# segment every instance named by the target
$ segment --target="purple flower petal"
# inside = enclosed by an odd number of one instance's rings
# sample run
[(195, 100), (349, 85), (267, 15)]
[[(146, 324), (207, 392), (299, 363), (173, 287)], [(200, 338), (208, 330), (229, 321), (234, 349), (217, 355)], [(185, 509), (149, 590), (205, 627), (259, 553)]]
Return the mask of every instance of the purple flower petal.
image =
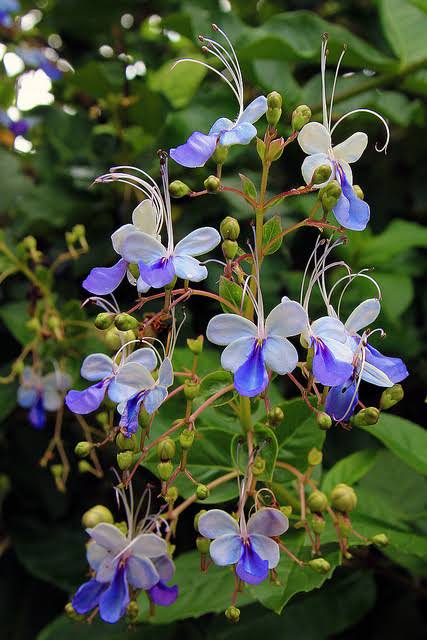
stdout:
[(124, 259), (120, 259), (116, 264), (111, 267), (99, 267), (93, 268), (81, 285), (88, 291), (96, 295), (104, 295), (110, 293), (116, 289), (122, 281), (127, 271), (128, 264)]
[(54, 80), (58, 80), (62, 77), (62, 73), (60, 70), (47, 60), (45, 60), (40, 63), (40, 67), (46, 74), (50, 79)]
[(127, 402), (123, 413), (120, 422), (120, 427), (127, 429), (125, 435), (129, 436), (134, 433), (138, 430), (138, 418), (139, 414), (140, 406), (144, 398), (145, 392), (141, 392), (143, 393), (138, 393), (131, 397)]
[(217, 144), (217, 135), (207, 135), (197, 131), (192, 133), (186, 142), (174, 149), (170, 149), (169, 154), (172, 159), (179, 164), (191, 168), (200, 167), (204, 165), (214, 152)]
[(129, 590), (126, 575), (126, 571), (124, 566), (120, 566), (117, 570), (111, 583), (107, 590), (102, 594), (99, 602), (100, 612), (100, 616), (103, 621), (114, 624), (123, 616), (130, 601)]
[(167, 586), (164, 582), (160, 581), (148, 591), (149, 596), (153, 603), (162, 606), (168, 606), (174, 603), (178, 596), (178, 587), (179, 586), (175, 585), (171, 587)]
[(258, 342), (255, 342), (253, 349), (247, 360), (234, 372), (234, 385), (239, 394), (243, 396), (252, 397), (257, 395), (265, 389), (268, 383), (268, 374), (264, 363), (263, 350), (263, 345), (260, 346)]
[(154, 288), (161, 288), (170, 283), (175, 276), (175, 269), (172, 258), (161, 258), (149, 266), (140, 260), (139, 265), (140, 274), (143, 280)]
[(337, 164), (337, 176), (340, 182), (342, 190), (342, 194), (338, 201), (336, 206), (333, 210), (335, 216), (339, 223), (345, 228), (352, 230), (360, 231), (365, 229), (370, 219), (370, 208), (368, 204), (356, 196), (341, 167)]
[(280, 560), (280, 552), (279, 547), (275, 540), (271, 539), (271, 538), (261, 534), (251, 534), (249, 538), (253, 551), (263, 560), (267, 561), (269, 569), (275, 568), (278, 564)]
[(339, 360), (334, 355), (331, 349), (320, 339), (313, 339), (314, 355), (313, 357), (312, 368), (315, 379), (325, 386), (336, 386), (346, 381), (351, 375), (353, 371), (353, 364)]
[(127, 560), (127, 575), (130, 584), (136, 588), (146, 590), (152, 588), (159, 580), (159, 575), (153, 562), (148, 557), (140, 557), (133, 555)]
[(394, 384), (399, 382), (406, 378), (409, 374), (404, 362), (399, 358), (385, 356), (369, 344), (367, 343), (365, 353), (366, 362), (372, 365), (385, 373)]
[(330, 417), (337, 421), (344, 420), (342, 419), (348, 420), (353, 414), (358, 402), (358, 395), (356, 392), (356, 382), (351, 378), (341, 385), (332, 387), (327, 394), (325, 405), (325, 411)]
[(39, 395), (36, 401), (30, 410), (28, 416), (29, 416), (29, 420), (32, 426), (36, 429), (40, 429), (44, 427), (46, 422), (46, 414), (44, 406), (43, 399), (41, 395)]
[(27, 133), (29, 129), (29, 125), (27, 121), (25, 120), (20, 120), (18, 121), (11, 121), (11, 122), (8, 128), (15, 136), (23, 136)]
[(209, 550), (210, 555), (215, 564), (219, 566), (228, 566), (237, 563), (241, 557), (243, 550), (243, 542), (241, 536), (237, 534), (226, 534), (219, 537), (212, 541)]
[(101, 583), (94, 579), (93, 579), (81, 585), (72, 599), (72, 605), (76, 612), (80, 614), (86, 614), (98, 605), (100, 597), (107, 588), (108, 585)]
[(244, 546), (242, 555), (236, 567), (236, 572), (240, 579), (250, 584), (259, 584), (268, 577), (268, 560), (262, 560), (258, 554), (253, 549), (249, 541)]
[(98, 409), (104, 398), (106, 390), (108, 386), (109, 380), (104, 379), (82, 391), (70, 390), (65, 397), (65, 403), (71, 411), (80, 415), (89, 413)]
[(260, 534), (266, 536), (280, 536), (288, 529), (289, 525), (288, 518), (278, 509), (268, 507), (260, 509), (249, 518), (247, 525), (247, 530), (249, 534)]

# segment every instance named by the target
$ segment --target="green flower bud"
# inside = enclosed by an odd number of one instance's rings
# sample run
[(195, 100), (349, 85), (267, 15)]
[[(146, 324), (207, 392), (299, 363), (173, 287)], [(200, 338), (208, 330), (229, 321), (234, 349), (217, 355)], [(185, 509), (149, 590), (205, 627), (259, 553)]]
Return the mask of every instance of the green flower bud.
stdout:
[(229, 260), (233, 260), (237, 253), (238, 249), (238, 244), (236, 241), (228, 240), (224, 240), (222, 243), (221, 247), (223, 252), (224, 257)]
[(364, 200), (364, 193), (360, 186), (358, 185), (353, 185), (353, 190), (355, 194), (359, 199)]
[(128, 527), (127, 522), (123, 521), (119, 522), (115, 522), (114, 525), (122, 534), (126, 536), (128, 532)]
[(99, 424), (103, 427), (108, 427), (109, 419), (108, 413), (105, 411), (103, 411), (96, 414), (96, 419)]
[(92, 471), (92, 467), (88, 461), (86, 460), (80, 460), (78, 463), (78, 469), (79, 473), (87, 473)]
[(199, 484), (196, 488), (196, 496), (198, 500), (204, 500), (208, 498), (210, 494), (210, 490), (207, 486), (203, 484)]
[(116, 444), (117, 448), (121, 451), (136, 451), (138, 448), (138, 440), (136, 434), (129, 435), (131, 437), (126, 437), (123, 433), (118, 433), (116, 440)]
[(268, 108), (268, 109), (266, 113), (266, 117), (268, 124), (272, 127), (276, 127), (281, 117), (282, 113), (282, 109), (280, 108)]
[(199, 552), (203, 554), (207, 554), (209, 551), (210, 546), (211, 542), (210, 539), (206, 538), (202, 536), (198, 536), (196, 540), (196, 546)]
[(193, 521), (194, 528), (198, 533), (198, 525), (200, 517), (207, 512), (205, 509), (203, 509), (196, 514)]
[(157, 471), (159, 476), (161, 480), (166, 481), (171, 477), (174, 470), (174, 465), (169, 461), (167, 462), (160, 462), (157, 466)]
[(321, 430), (329, 430), (332, 426), (332, 420), (330, 416), (326, 413), (324, 412), (319, 412), (316, 416), (316, 421), (318, 425)]
[(300, 341), (301, 346), (305, 349), (309, 349), (309, 344), (307, 341), (307, 340), (303, 334), (300, 334), (299, 343)]
[(63, 472), (63, 465), (61, 464), (54, 464), (50, 466), (50, 471), (53, 477), (55, 478), (59, 478), (62, 476)]
[(332, 210), (336, 205), (338, 200), (342, 194), (342, 190), (340, 185), (336, 180), (332, 180), (324, 187), (319, 191), (319, 198), (321, 202), (323, 210), (326, 213)]
[(187, 196), (192, 190), (183, 182), (179, 180), (176, 180), (169, 184), (169, 191), (172, 198), (178, 199)]
[(282, 409), (278, 406), (275, 406), (270, 409), (267, 414), (267, 421), (270, 426), (276, 427), (280, 425), (283, 421), (284, 417), (284, 413)]
[(124, 451), (117, 454), (117, 463), (120, 469), (123, 471), (130, 468), (132, 466), (133, 462), (133, 452), (131, 451)]
[(116, 315), (112, 313), (102, 312), (103, 313), (99, 313), (95, 319), (94, 324), (96, 328), (101, 330), (105, 330), (111, 327), (114, 321), (115, 316)]
[(218, 144), (213, 155), (212, 154), (212, 159), (216, 164), (223, 165), (228, 156), (229, 148), (230, 147), (224, 145)]
[(171, 290), (175, 287), (177, 280), (177, 276), (174, 276), (174, 277), (168, 284), (164, 285), (165, 290)]
[(128, 624), (130, 624), (137, 621), (139, 613), (139, 609), (138, 604), (135, 600), (131, 600), (133, 601), (130, 601), (126, 609), (125, 620)]
[(322, 463), (323, 457), (323, 455), (321, 451), (315, 448), (312, 448), (309, 452), (307, 457), (308, 463), (311, 466), (316, 466)]
[(256, 457), (252, 466), (252, 472), (255, 477), (262, 475), (265, 471), (266, 466), (266, 462), (260, 455), (256, 456)]
[(73, 227), (73, 231), (76, 238), (80, 240), (81, 239), (85, 238), (86, 234), (86, 230), (84, 225), (82, 224), (77, 224)]
[(370, 426), (375, 424), (378, 422), (380, 415), (380, 410), (375, 407), (368, 407), (363, 409), (353, 416), (350, 421), (352, 425), (360, 427), (365, 426)]
[(204, 337), (205, 336), (201, 335), (196, 338), (197, 339), (192, 339), (188, 338), (187, 341), (187, 345), (191, 352), (195, 355), (199, 355), (203, 350)]
[(307, 503), (311, 511), (320, 513), (326, 510), (328, 506), (328, 500), (326, 495), (321, 491), (313, 491), (308, 498)]
[(104, 335), (104, 340), (108, 347), (114, 351), (120, 348), (122, 344), (122, 339), (125, 343), (135, 339), (135, 335), (134, 331), (130, 330), (125, 332), (121, 332), (113, 325)]
[(138, 423), (142, 430), (144, 430), (148, 428), (151, 422), (151, 417), (143, 406), (142, 405), (138, 418)]
[(379, 547), (384, 547), (388, 545), (389, 544), (389, 540), (385, 533), (380, 533), (371, 537), (370, 539), (372, 543)]
[(23, 246), (30, 251), (34, 251), (37, 247), (37, 242), (34, 236), (27, 236), (23, 238), (22, 243)]
[(128, 263), (128, 269), (132, 275), (135, 279), (138, 279), (139, 275), (140, 275), (139, 268), (138, 264), (134, 263), (130, 263), (129, 265)]
[(311, 527), (314, 533), (318, 535), (322, 534), (325, 528), (326, 524), (325, 520), (321, 514), (317, 513), (313, 513), (311, 519)]
[(230, 216), (225, 217), (220, 224), (220, 231), (221, 235), (224, 240), (232, 240), (234, 241), (238, 239), (240, 232), (240, 226), (238, 220)]
[(114, 323), (117, 329), (121, 331), (126, 331), (138, 328), (139, 323), (137, 319), (130, 315), (126, 313), (119, 313), (115, 318)]
[(195, 432), (194, 429), (184, 429), (181, 433), (179, 437), (179, 443), (181, 447), (181, 449), (186, 450), (190, 449), (193, 444), (195, 436)]
[(280, 507), (280, 511), (287, 517), (289, 518), (291, 515), (293, 511), (293, 509), (291, 505), (285, 505)]
[(310, 568), (317, 573), (321, 574), (325, 574), (329, 572), (331, 568), (330, 564), (326, 559), (322, 558), (316, 558), (311, 560), (307, 563)]
[(204, 181), (204, 186), (207, 192), (210, 193), (217, 193), (220, 189), (221, 183), (220, 179), (217, 176), (211, 175)]
[(281, 108), (283, 102), (281, 94), (276, 91), (271, 91), (267, 96), (267, 103), (268, 109)]
[(93, 444), (89, 442), (85, 441), (80, 441), (82, 442), (77, 443), (74, 450), (75, 455), (80, 458), (84, 458), (88, 456), (93, 446)]
[(340, 483), (333, 488), (331, 495), (331, 502), (333, 507), (337, 510), (346, 513), (352, 511), (356, 507), (357, 503), (357, 496), (353, 488), (343, 483)]
[(184, 390), (183, 388), (185, 398), (188, 400), (192, 400), (196, 398), (199, 394), (200, 390), (200, 384), (188, 379), (184, 381)]
[(403, 399), (404, 395), (403, 387), (399, 384), (396, 384), (391, 387), (384, 390), (381, 396), (380, 403), (380, 409), (386, 410), (392, 407)]
[(85, 617), (83, 614), (78, 614), (73, 607), (71, 602), (69, 602), (65, 605), (64, 610), (64, 612), (67, 616), (70, 619), (77, 622), (83, 621)]
[(160, 441), (157, 446), (157, 454), (160, 460), (164, 462), (171, 460), (174, 456), (176, 451), (176, 446), (174, 441), (170, 438), (166, 438)]
[(110, 510), (106, 507), (102, 505), (96, 505), (85, 512), (82, 517), (81, 521), (84, 528), (91, 528), (95, 527), (98, 523), (106, 523), (113, 524), (114, 520), (113, 516)]
[(176, 501), (179, 496), (179, 492), (177, 487), (175, 486), (170, 486), (167, 490), (165, 498), (168, 503), (172, 504)]
[(225, 611), (225, 616), (230, 622), (234, 624), (239, 622), (240, 618), (240, 609), (234, 606), (229, 606)]
[(311, 181), (314, 184), (321, 184), (325, 182), (330, 178), (332, 170), (330, 165), (321, 165), (316, 168), (313, 173)]
[(293, 111), (291, 122), (293, 131), (300, 131), (303, 127), (306, 124), (310, 121), (311, 117), (311, 109), (306, 105), (300, 105)]
[(341, 513), (342, 514), (338, 514), (338, 523), (341, 534), (345, 537), (349, 537), (352, 533), (352, 525), (350, 520), (345, 514)]

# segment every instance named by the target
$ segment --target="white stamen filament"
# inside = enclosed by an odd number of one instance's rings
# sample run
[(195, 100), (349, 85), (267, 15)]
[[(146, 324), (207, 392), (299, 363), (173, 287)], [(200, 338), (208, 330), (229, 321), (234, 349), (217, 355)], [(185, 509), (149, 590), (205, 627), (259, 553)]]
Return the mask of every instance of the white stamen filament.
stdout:
[(346, 118), (356, 113), (368, 113), (378, 118), (383, 124), (386, 130), (386, 138), (385, 142), (382, 147), (378, 147), (378, 143), (375, 144), (375, 148), (377, 152), (386, 152), (390, 139), (390, 130), (388, 124), (384, 118), (378, 113), (370, 109), (362, 108), (358, 108), (360, 109), (355, 109), (347, 113), (338, 119), (339, 120), (335, 123), (330, 132), (332, 135), (337, 126)]

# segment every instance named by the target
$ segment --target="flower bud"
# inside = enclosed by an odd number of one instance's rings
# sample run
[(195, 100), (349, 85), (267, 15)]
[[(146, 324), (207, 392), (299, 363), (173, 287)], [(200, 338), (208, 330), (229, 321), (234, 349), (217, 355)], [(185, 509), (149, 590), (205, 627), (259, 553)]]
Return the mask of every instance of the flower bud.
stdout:
[(330, 178), (332, 170), (330, 165), (324, 164), (326, 165), (321, 165), (316, 168), (313, 173), (311, 181), (314, 184), (321, 184), (325, 182)]
[(212, 154), (212, 159), (216, 164), (223, 165), (228, 156), (229, 148), (230, 147), (224, 145), (218, 144), (213, 155)]
[(195, 436), (195, 434), (194, 429), (184, 429), (181, 433), (179, 437), (179, 443), (181, 447), (181, 449), (186, 450), (190, 449), (193, 444)]
[(207, 554), (209, 551), (210, 545), (211, 543), (210, 539), (206, 538), (202, 536), (198, 536), (196, 540), (196, 545), (199, 552), (203, 554)]
[(232, 240), (234, 241), (238, 239), (240, 232), (240, 226), (238, 220), (230, 216), (225, 217), (220, 224), (220, 231), (221, 235), (224, 240)]
[(322, 558), (314, 558), (307, 563), (310, 568), (317, 573), (321, 574), (325, 574), (329, 572), (331, 568), (330, 564), (326, 559)]
[(200, 391), (200, 384), (192, 380), (188, 379), (186, 379), (184, 383), (184, 390), (183, 388), (184, 395), (187, 400), (194, 400), (198, 395)]
[(223, 253), (224, 257), (229, 260), (233, 260), (237, 253), (238, 249), (238, 244), (236, 241), (228, 240), (224, 240), (221, 246)]
[(240, 618), (240, 609), (234, 606), (229, 606), (225, 611), (225, 616), (230, 622), (234, 624), (239, 622)]
[(275, 406), (270, 409), (267, 414), (267, 419), (268, 425), (275, 427), (279, 426), (282, 422), (284, 418), (284, 413), (282, 409), (278, 406)]
[(121, 331), (126, 331), (138, 328), (139, 323), (137, 319), (130, 315), (126, 313), (119, 313), (115, 318), (114, 323), (117, 329)]
[(384, 390), (381, 396), (380, 403), (380, 409), (386, 410), (392, 407), (403, 399), (404, 395), (403, 387), (399, 384), (396, 384), (391, 387)]
[(128, 527), (127, 522), (123, 521), (119, 521), (121, 522), (115, 522), (114, 525), (122, 534), (126, 536), (128, 532)]
[(133, 277), (137, 280), (140, 274), (138, 264), (134, 263), (129, 263), (128, 265), (128, 269)]
[(64, 610), (64, 612), (68, 618), (74, 621), (79, 622), (84, 620), (85, 616), (82, 614), (78, 614), (73, 607), (71, 602), (69, 602), (65, 605)]
[(198, 533), (198, 525), (200, 517), (206, 513), (208, 512), (204, 509), (203, 509), (196, 514), (193, 521), (194, 528)]
[(93, 446), (93, 444), (89, 442), (85, 441), (80, 441), (82, 442), (77, 443), (74, 450), (75, 455), (80, 458), (84, 458), (88, 456)]
[(120, 469), (123, 471), (130, 468), (132, 466), (133, 462), (133, 452), (131, 451), (124, 451), (117, 454), (117, 463)]
[(280, 507), (280, 511), (287, 517), (290, 517), (293, 511), (293, 509), (291, 505), (285, 505)]
[(111, 327), (104, 335), (104, 340), (107, 345), (111, 349), (115, 351), (121, 347), (122, 341), (127, 342), (135, 339), (135, 333), (131, 330), (124, 332), (119, 332), (116, 327)]
[(321, 451), (315, 448), (312, 448), (309, 452), (307, 457), (308, 463), (311, 466), (316, 466), (322, 463), (323, 457), (323, 455)]
[(345, 537), (349, 537), (352, 533), (353, 528), (350, 519), (343, 513), (339, 514), (338, 515), (338, 523), (341, 534)]
[(121, 451), (136, 451), (138, 448), (138, 440), (136, 434), (133, 434), (128, 437), (122, 433), (118, 433), (116, 440), (116, 444), (117, 448)]
[(170, 438), (166, 438), (160, 441), (157, 446), (157, 454), (161, 462), (165, 462), (170, 460), (174, 457), (176, 450), (176, 446), (174, 441)]
[(195, 355), (199, 355), (203, 350), (204, 337), (205, 336), (201, 335), (196, 338), (197, 339), (192, 339), (188, 338), (187, 341), (187, 345), (191, 352)]
[(277, 107), (272, 107), (274, 108), (268, 108), (267, 112), (266, 113), (266, 117), (268, 124), (272, 127), (276, 127), (281, 117), (282, 113), (282, 109)]
[(220, 179), (217, 176), (211, 175), (204, 181), (204, 186), (207, 192), (210, 193), (217, 193), (220, 189), (221, 183)]
[(113, 516), (110, 510), (106, 507), (102, 505), (96, 505), (85, 512), (82, 517), (81, 521), (84, 528), (92, 528), (101, 523), (106, 523), (113, 524), (114, 520)]
[(169, 461), (167, 462), (160, 462), (157, 466), (157, 471), (159, 476), (161, 480), (166, 481), (171, 477), (174, 470), (174, 465)]
[(101, 330), (105, 330), (111, 327), (113, 323), (115, 318), (115, 314), (111, 313), (104, 312), (100, 313), (99, 313), (95, 319), (94, 324), (96, 328)]
[(358, 427), (375, 425), (378, 421), (380, 416), (380, 410), (375, 407), (368, 407), (363, 409), (351, 418), (351, 424)]
[(332, 426), (332, 420), (330, 416), (326, 413), (324, 412), (319, 412), (316, 416), (316, 421), (318, 425), (321, 430), (329, 430)]
[(353, 185), (353, 190), (355, 194), (359, 199), (364, 200), (364, 193), (360, 186), (358, 185)]
[(321, 491), (313, 491), (308, 498), (307, 503), (311, 511), (320, 513), (326, 510), (328, 506), (328, 500), (326, 495)]
[(321, 202), (323, 209), (325, 213), (331, 211), (336, 205), (338, 200), (342, 194), (342, 190), (340, 184), (335, 180), (331, 180), (328, 184), (319, 191), (319, 198)]
[(169, 191), (172, 198), (178, 199), (187, 196), (192, 190), (183, 182), (179, 180), (176, 180), (169, 184)]
[(139, 413), (138, 420), (139, 425), (143, 431), (144, 430), (147, 429), (150, 425), (151, 421), (151, 417), (146, 410), (145, 407), (142, 406)]
[(128, 624), (130, 624), (137, 621), (139, 613), (139, 609), (138, 604), (135, 600), (131, 600), (128, 605), (126, 609), (125, 620)]
[(262, 475), (265, 471), (266, 465), (266, 461), (259, 455), (257, 455), (252, 466), (252, 472), (255, 477)]
[(299, 343), (300, 341), (301, 346), (305, 349), (309, 349), (309, 343), (306, 338), (303, 334), (300, 334)]
[(313, 531), (316, 535), (321, 535), (323, 532), (325, 528), (326, 524), (325, 520), (321, 514), (317, 513), (313, 513), (311, 519), (311, 527)]
[(196, 496), (198, 500), (204, 500), (208, 498), (210, 494), (210, 490), (207, 486), (203, 484), (199, 484), (196, 488)]
[(337, 510), (346, 513), (352, 511), (356, 507), (357, 503), (357, 496), (353, 488), (343, 483), (340, 483), (333, 488), (331, 495), (331, 500), (332, 506)]
[(276, 91), (271, 91), (267, 96), (267, 103), (268, 109), (281, 108), (283, 102), (281, 94)]
[(311, 117), (311, 109), (306, 105), (301, 105), (296, 108), (292, 114), (291, 122), (293, 131), (300, 131), (303, 127), (306, 124), (310, 121)]
[(61, 464), (54, 464), (50, 466), (50, 471), (51, 473), (54, 478), (59, 478), (62, 476), (63, 470), (63, 465)]
[(96, 419), (99, 424), (103, 427), (105, 427), (109, 429), (109, 419), (108, 412), (104, 411), (103, 411), (96, 414)]
[(73, 230), (75, 237), (79, 240), (85, 238), (86, 234), (86, 230), (84, 225), (82, 224), (78, 224), (74, 225)]
[(179, 492), (177, 487), (175, 486), (170, 486), (167, 490), (165, 498), (168, 503), (172, 504), (176, 501), (179, 496)]
[(370, 539), (373, 544), (379, 547), (384, 547), (388, 545), (389, 544), (389, 540), (385, 533), (380, 533), (371, 537)]
[(92, 467), (88, 461), (86, 460), (80, 460), (78, 463), (78, 469), (79, 473), (87, 473), (92, 471)]

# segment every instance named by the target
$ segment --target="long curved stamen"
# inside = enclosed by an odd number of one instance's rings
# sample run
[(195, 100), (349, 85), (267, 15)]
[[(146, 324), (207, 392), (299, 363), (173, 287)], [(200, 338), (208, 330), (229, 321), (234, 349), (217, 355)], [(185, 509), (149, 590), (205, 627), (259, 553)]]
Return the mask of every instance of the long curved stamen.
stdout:
[(115, 306), (110, 302), (104, 298), (99, 296), (89, 296), (81, 305), (82, 308), (90, 302), (94, 302), (96, 306), (98, 306), (108, 312), (120, 313), (120, 310), (114, 297)]
[(324, 33), (322, 37), (321, 50), (321, 71), (322, 93), (322, 105), (323, 121), (323, 125), (328, 129), (328, 118), (326, 96), (326, 68), (327, 52), (328, 34)]
[(329, 120), (328, 125), (329, 131), (331, 130), (332, 118), (333, 105), (335, 94), (336, 86), (338, 78), (340, 66), (347, 49), (345, 44), (343, 50), (339, 58), (336, 68), (334, 79), (332, 91), (330, 99), (329, 110)]
[(160, 169), (164, 196), (165, 214), (165, 222), (167, 231), (168, 239), (167, 252), (169, 256), (173, 253), (174, 247), (171, 202), (169, 188), (168, 165), (168, 155), (162, 151), (159, 152), (160, 162)]
[(386, 130), (386, 139), (384, 145), (378, 148), (378, 143), (375, 144), (375, 148), (377, 152), (386, 152), (390, 139), (390, 130), (388, 124), (384, 118), (380, 114), (375, 111), (369, 109), (363, 108), (358, 108), (360, 109), (355, 109), (347, 113), (338, 119), (339, 120), (335, 123), (330, 132), (332, 136), (334, 131), (341, 122), (348, 117), (356, 113), (360, 113), (362, 112), (371, 114), (378, 118), (383, 124)]
[[(303, 305), (307, 312), (308, 312), (309, 301), (314, 287), (317, 283), (319, 287), (322, 297), (328, 309), (328, 299), (326, 287), (325, 272), (334, 267), (342, 266), (349, 269), (348, 265), (343, 261), (338, 261), (325, 265), (328, 256), (335, 248), (343, 243), (343, 240), (336, 240), (332, 242), (329, 240), (318, 240), (316, 242), (315, 248), (310, 257), (304, 274), (303, 283), (304, 284), (309, 264), (314, 260), (314, 266), (306, 291)], [(319, 246), (325, 242), (325, 248), (322, 256), (319, 260), (317, 254)], [(301, 300), (303, 299), (301, 290)]]
[(350, 274), (339, 279), (333, 286), (330, 291), (329, 295), (329, 299), (330, 299), (336, 287), (340, 285), (344, 280), (348, 280), (341, 293), (338, 301), (337, 312), (339, 317), (342, 302), (344, 295), (347, 289), (354, 281), (357, 277), (361, 277), (367, 279), (374, 284), (377, 290), (378, 295), (378, 299), (381, 300), (382, 296), (381, 290), (378, 284), (374, 278), (363, 272), (366, 270), (362, 270), (359, 272), (354, 274)]

